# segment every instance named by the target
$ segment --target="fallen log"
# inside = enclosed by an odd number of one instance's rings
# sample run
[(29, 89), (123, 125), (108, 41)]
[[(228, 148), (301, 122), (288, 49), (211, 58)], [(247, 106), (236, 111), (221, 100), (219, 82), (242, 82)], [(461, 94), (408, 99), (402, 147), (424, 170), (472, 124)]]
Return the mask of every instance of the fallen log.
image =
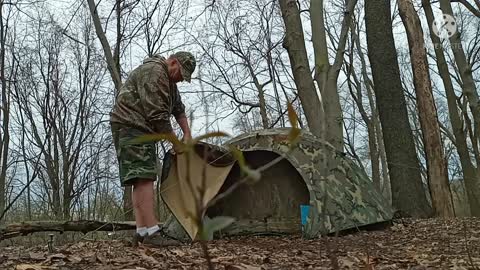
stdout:
[(80, 220), (78, 221), (34, 221), (11, 224), (0, 226), (0, 241), (14, 237), (28, 235), (37, 232), (60, 232), (73, 231), (85, 233), (96, 231), (109, 231), (132, 230), (136, 228), (134, 221), (116, 222), (106, 222), (90, 220)]

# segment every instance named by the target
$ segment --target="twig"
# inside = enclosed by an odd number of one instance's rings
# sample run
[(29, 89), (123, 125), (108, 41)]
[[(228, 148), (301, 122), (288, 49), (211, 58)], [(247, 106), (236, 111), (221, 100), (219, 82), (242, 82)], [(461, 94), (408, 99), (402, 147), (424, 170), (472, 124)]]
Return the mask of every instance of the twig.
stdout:
[[(197, 214), (199, 218), (198, 223), (199, 227), (202, 232), (204, 231), (204, 224), (202, 220), (202, 213), (204, 213), (208, 208), (203, 206), (203, 203), (206, 191), (206, 180), (207, 176), (206, 172), (207, 166), (206, 168), (207, 158), (207, 147), (204, 147), (203, 159), (204, 159), (202, 171), (202, 184), (200, 190), (200, 198), (198, 198), (197, 203)], [(214, 269), (205, 239), (202, 239), (200, 242), (207, 264), (209, 270), (214, 270)]]
[(0, 221), (4, 218), (6, 214), (23, 193), (30, 185), (36, 178), (39, 172), (37, 169), (40, 164), (42, 154), (41, 154), (44, 150), (46, 144), (51, 134), (52, 129), (50, 126), (42, 146), (41, 147), (41, 151), (34, 165), (34, 173), (30, 179), (28, 180), (26, 184), (10, 203), (7, 205), (3, 211), (0, 216)]
[(214, 268), (211, 259), (208, 249), (208, 247), (205, 240), (200, 240), (202, 241), (199, 241), (203, 251), (203, 253), (207, 262), (208, 269), (210, 270), (214, 270)]

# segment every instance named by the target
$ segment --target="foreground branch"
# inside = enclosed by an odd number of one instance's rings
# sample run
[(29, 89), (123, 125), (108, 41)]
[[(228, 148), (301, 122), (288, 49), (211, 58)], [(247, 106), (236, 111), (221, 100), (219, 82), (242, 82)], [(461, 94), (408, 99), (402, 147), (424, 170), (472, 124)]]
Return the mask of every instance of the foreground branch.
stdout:
[(3, 240), (19, 236), (26, 235), (37, 232), (42, 232), (51, 231), (56, 232), (75, 231), (85, 233), (83, 234), (93, 231), (108, 231), (131, 230), (136, 229), (135, 222), (105, 222), (89, 220), (81, 220), (79, 221), (36, 221), (11, 224), (0, 227), (0, 242)]

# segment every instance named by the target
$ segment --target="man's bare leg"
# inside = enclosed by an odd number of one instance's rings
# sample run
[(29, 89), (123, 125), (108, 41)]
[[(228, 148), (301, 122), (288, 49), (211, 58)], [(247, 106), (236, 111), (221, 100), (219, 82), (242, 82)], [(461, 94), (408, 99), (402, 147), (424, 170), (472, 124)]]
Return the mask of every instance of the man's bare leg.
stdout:
[(134, 185), (133, 192), (132, 201), (135, 212), (135, 216), (137, 227), (145, 227), (150, 228), (154, 226), (158, 225), (155, 215), (154, 210), (154, 182), (149, 179), (138, 179)]

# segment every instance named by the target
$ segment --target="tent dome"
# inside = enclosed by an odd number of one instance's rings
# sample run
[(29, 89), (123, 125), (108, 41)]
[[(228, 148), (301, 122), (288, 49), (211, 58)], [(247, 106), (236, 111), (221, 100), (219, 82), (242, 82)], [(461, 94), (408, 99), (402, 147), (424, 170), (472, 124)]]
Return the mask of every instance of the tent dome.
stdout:
[[(305, 236), (310, 237), (364, 227), (370, 225), (386, 223), (393, 218), (393, 210), (389, 203), (377, 189), (363, 170), (328, 143), (320, 140), (307, 131), (301, 131), (296, 145), (292, 148), (288, 138), (290, 128), (253, 131), (236, 137), (221, 146), (199, 143), (194, 147), (195, 151), (172, 156), (166, 155), (163, 163), (161, 191), (163, 199), (176, 218), (166, 224), (166, 228), (184, 228), (192, 240), (197, 236), (198, 228), (192, 216), (196, 207), (196, 199), (202, 197), (205, 205), (215, 197), (227, 190), (245, 176), (229, 150), (232, 145), (241, 150), (249, 167), (255, 170), (275, 160), (279, 161), (261, 172), (261, 179), (255, 183), (239, 185), (233, 192), (208, 208), (206, 213), (208, 217), (223, 216), (235, 217), (236, 222), (224, 230), (221, 234), (264, 233), (297, 233), (302, 231)], [(303, 215), (301, 209), (308, 208), (308, 213)], [(205, 192), (202, 196), (201, 189)], [(173, 221), (177, 219), (179, 223)]]
[[(348, 159), (344, 153), (338, 151), (330, 144), (320, 140), (309, 132), (302, 129), (298, 143), (291, 151), (288, 138), (289, 128), (261, 130), (243, 134), (228, 141), (225, 146), (232, 145), (238, 147), (247, 157), (247, 164), (254, 156), (272, 152), (283, 157), (292, 165), (287, 169), (283, 166), (283, 170), (295, 169), (305, 185), (308, 195), (309, 213), (304, 231), (307, 236), (313, 237), (321, 234), (325, 234), (362, 227), (368, 225), (386, 222), (392, 219), (393, 210), (389, 203), (377, 189), (363, 170), (352, 161)], [(277, 175), (273, 182), (278, 182), (282, 178), (290, 178), (288, 173), (281, 172), (282, 175)], [(277, 190), (280, 201), (288, 198), (282, 198), (282, 192), (288, 193), (288, 190)], [(296, 205), (297, 213), (300, 221), (300, 205)], [(270, 160), (262, 160), (263, 165)], [(225, 185), (229, 182), (228, 176)], [(268, 159), (273, 160), (274, 156)], [(301, 199), (296, 201), (301, 203)]]

